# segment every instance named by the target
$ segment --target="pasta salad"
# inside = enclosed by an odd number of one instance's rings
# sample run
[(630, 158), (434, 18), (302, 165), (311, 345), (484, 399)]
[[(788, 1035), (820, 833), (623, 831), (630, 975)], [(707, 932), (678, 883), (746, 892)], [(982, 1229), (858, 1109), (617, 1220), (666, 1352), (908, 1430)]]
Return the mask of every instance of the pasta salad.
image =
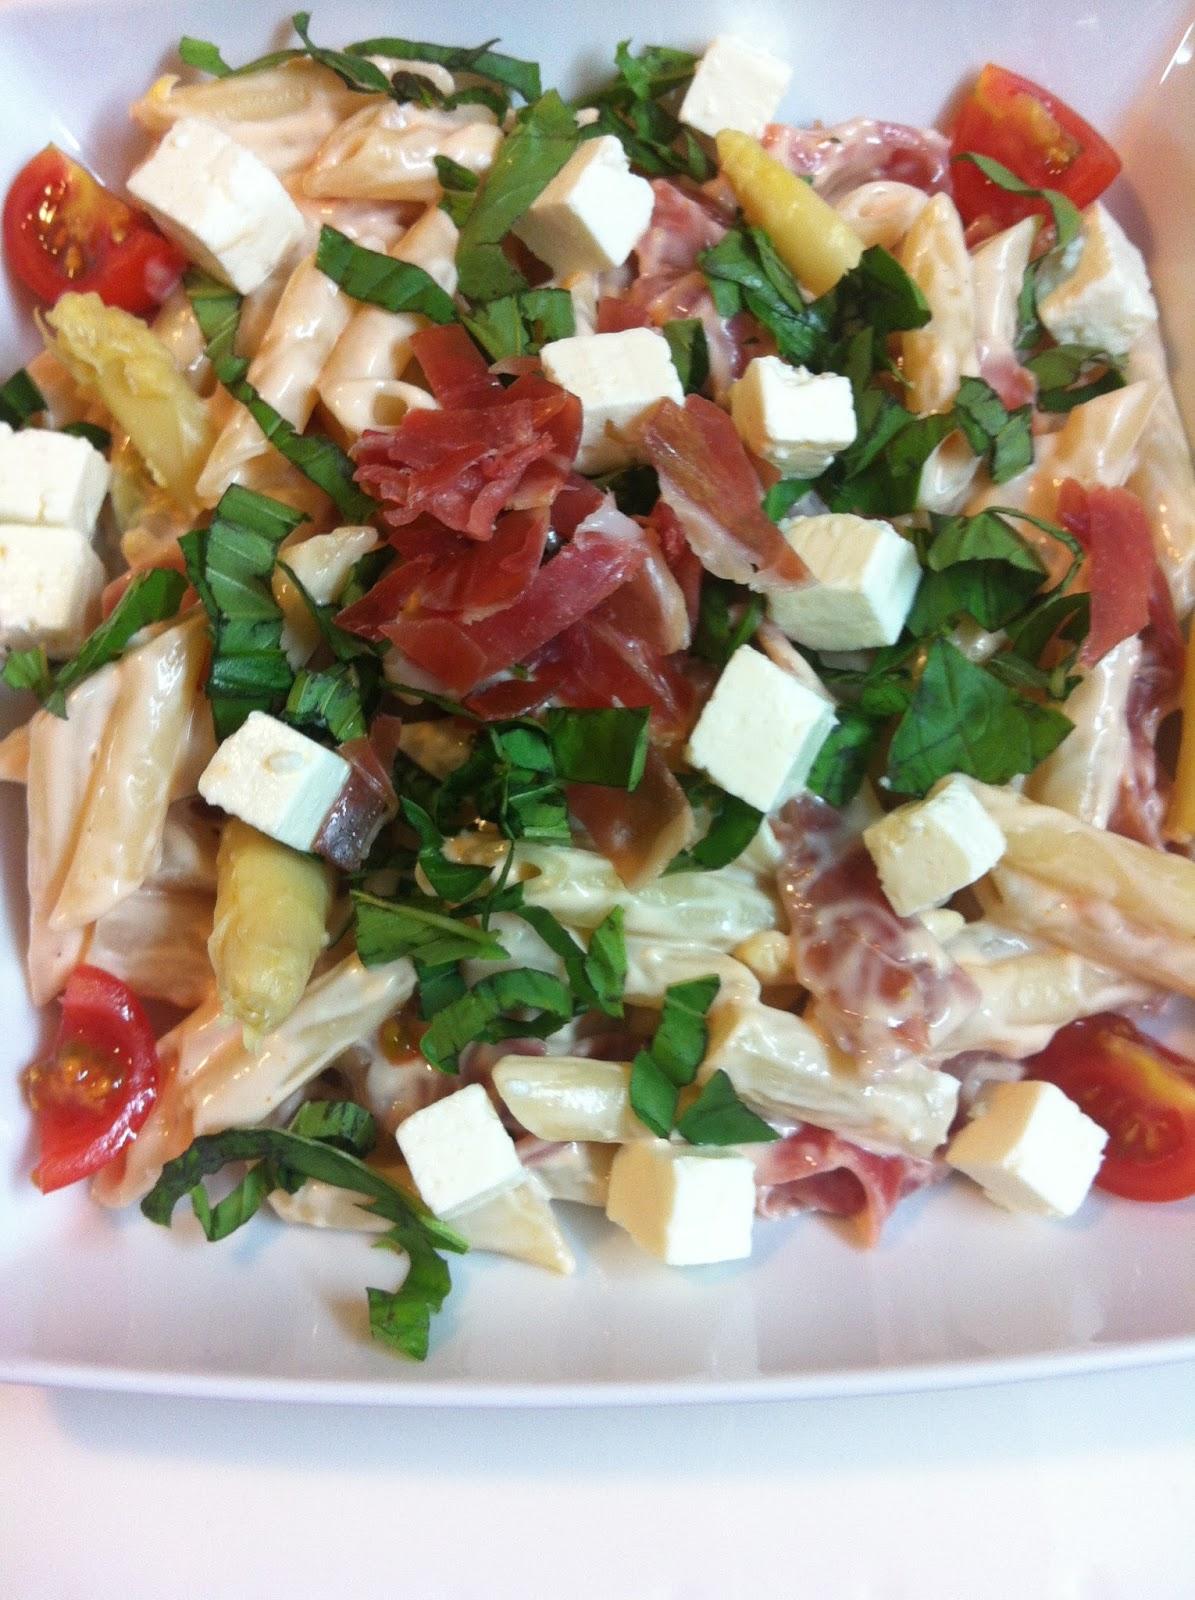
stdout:
[(327, 49), (297, 13), (294, 46), (238, 66), (195, 37), (131, 110), (146, 147), (119, 193), (51, 145), (19, 172), (4, 203), (4, 256), (32, 300), (44, 350), (0, 387), (0, 673), (34, 708), (0, 746), (0, 776), (27, 793), (30, 994), (61, 1009), (54, 1051), (24, 1071), (43, 1191), (89, 1179), (94, 1198), (168, 1226), (182, 1199), (214, 1242), (268, 1209), (292, 1224), (372, 1232), (401, 1259), (367, 1295), (370, 1333), (391, 1350), (422, 1359), (458, 1253), (489, 1250), (565, 1274), (575, 1267), (557, 1205), (597, 1207), (647, 1255), (679, 1268), (750, 1257), (755, 1220), (821, 1210), (873, 1243), (902, 1200), (956, 1172), (1006, 1209), (1065, 1219), (1098, 1187), (1133, 1201), (1195, 1195), (1195, 1068), (1139, 1027), (1172, 996), (1195, 996), (1195, 685), (1181, 626), (1195, 603), (1195, 481), (1143, 257), (1102, 198), (1121, 164), (1103, 137), (1045, 87), (988, 64), (941, 132), (858, 117), (831, 127), (776, 122), (792, 70), (752, 41), (722, 34), (701, 53), (620, 42), (609, 77), (573, 103), (543, 85), (538, 65), (497, 50), (382, 37)]

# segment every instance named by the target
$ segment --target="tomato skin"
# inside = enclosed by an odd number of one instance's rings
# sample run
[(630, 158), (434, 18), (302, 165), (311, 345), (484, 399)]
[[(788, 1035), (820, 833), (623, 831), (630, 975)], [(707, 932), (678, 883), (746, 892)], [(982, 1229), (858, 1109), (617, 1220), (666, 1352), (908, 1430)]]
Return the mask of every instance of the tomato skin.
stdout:
[(1135, 1201), (1166, 1202), (1195, 1196), (1195, 1065), (1142, 1033), (1126, 1017), (1102, 1013), (1073, 1023), (1059, 1032), (1046, 1050), (1026, 1064), (1028, 1078), (1051, 1080), (1110, 1134), (1096, 1185), (1105, 1191)]
[(25, 1078), (26, 1093), (36, 1116), (40, 1158), (32, 1178), (45, 1193), (96, 1173), (128, 1144), (147, 1119), (157, 1099), (160, 1069), (153, 1032), (137, 998), (122, 981), (100, 968), (81, 965), (70, 974), (63, 997), (63, 1012), (51, 1062), (30, 1068)]
[[(951, 135), (952, 158), (969, 151), (995, 158), (1030, 186), (1059, 190), (1081, 209), (1097, 198), (1121, 171), (1120, 157), (1095, 129), (1050, 91), (1006, 69), (990, 64), (983, 68), (973, 88), (960, 107)], [(986, 178), (974, 165), (955, 160), (952, 169), (954, 198), (965, 225), (987, 217), (995, 228), (1005, 228), (1029, 215), (1050, 216), (1044, 201), (1006, 192)]]
[(150, 218), (101, 186), (85, 169), (51, 145), (34, 157), (14, 178), (3, 205), (3, 235), (6, 260), (16, 276), (39, 300), (53, 305), (64, 292), (97, 292), (105, 303), (141, 315), (152, 312), (172, 290), (186, 266), (186, 257), (158, 231)]

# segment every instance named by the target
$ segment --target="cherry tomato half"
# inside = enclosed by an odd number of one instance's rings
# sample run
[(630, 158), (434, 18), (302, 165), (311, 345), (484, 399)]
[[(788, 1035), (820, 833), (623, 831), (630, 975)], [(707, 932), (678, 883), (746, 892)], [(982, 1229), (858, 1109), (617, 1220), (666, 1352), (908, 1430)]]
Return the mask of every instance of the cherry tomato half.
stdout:
[(52, 1060), (29, 1068), (24, 1077), (25, 1093), (36, 1117), (40, 1160), (32, 1176), (45, 1193), (91, 1175), (108, 1163), (133, 1138), (150, 1114), (158, 1094), (159, 1064), (153, 1032), (137, 998), (121, 980), (99, 968), (81, 965), (70, 974), (63, 998), (63, 1012)]
[(1195, 1194), (1195, 1065), (1149, 1038), (1124, 1017), (1104, 1013), (1074, 1023), (1059, 1031), (1046, 1050), (1027, 1064), (1027, 1076), (1054, 1082), (1110, 1135), (1096, 1186), (1127, 1199), (1158, 1202), (1182, 1199)]
[[(959, 109), (951, 137), (952, 157), (967, 151), (995, 158), (1028, 185), (1059, 190), (1081, 209), (1097, 198), (1120, 172), (1121, 160), (1103, 137), (1059, 98), (1031, 81), (991, 63), (983, 68), (972, 90)], [(970, 163), (955, 162), (952, 168), (954, 196), (964, 222), (969, 225), (984, 216), (1001, 229), (1031, 214), (1050, 215), (1044, 202), (1002, 190)]]
[(171, 292), (185, 268), (187, 259), (156, 227), (145, 213), (132, 207), (99, 184), (85, 169), (52, 145), (45, 148), (18, 173), (8, 191), (3, 210), (3, 241), (8, 264), (20, 281), (45, 303), (52, 304), (66, 291), (97, 292), (106, 303), (140, 315), (150, 312)]

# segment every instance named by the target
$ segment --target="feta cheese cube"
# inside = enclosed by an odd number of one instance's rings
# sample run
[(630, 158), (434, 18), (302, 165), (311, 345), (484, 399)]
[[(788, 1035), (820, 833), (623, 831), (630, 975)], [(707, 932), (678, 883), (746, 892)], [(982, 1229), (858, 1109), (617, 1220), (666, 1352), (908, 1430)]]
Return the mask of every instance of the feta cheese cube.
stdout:
[(680, 121), (711, 137), (726, 128), (738, 130), (758, 138), (774, 116), (792, 77), (790, 65), (731, 34), (715, 36), (702, 57), (678, 112)]
[(741, 439), (754, 453), (779, 468), (787, 476), (815, 478), (828, 468), (836, 454), (855, 441), (857, 429), (851, 385), (848, 378), (832, 373), (813, 375), (802, 367), (793, 367), (777, 356), (755, 357), (730, 390), (731, 415)]
[(771, 591), (767, 603), (771, 617), (789, 638), (818, 651), (851, 651), (893, 644), (899, 637), (920, 581), (920, 569), (914, 548), (890, 523), (844, 513), (794, 518), (782, 526), (786, 539), (809, 568), (813, 581), (800, 588)]
[(695, 727), (686, 750), (687, 759), (725, 790), (767, 814), (785, 802), (803, 786), (815, 759), (836, 720), (833, 706), (754, 648), (744, 645), (731, 657)]
[(148, 210), (162, 228), (196, 263), (245, 295), (260, 286), (302, 239), (305, 229), (303, 216), (278, 178), (255, 154), (235, 141), (215, 123), (199, 117), (183, 117), (169, 129), (154, 152), (129, 176), (128, 192)]
[(541, 361), (548, 378), (580, 398), (583, 410), (582, 436), (576, 466), (584, 473), (595, 474), (614, 470), (634, 462), (637, 451), (625, 433), (652, 405), (667, 397), (681, 404), (684, 392), (665, 337), (653, 329), (635, 328), (619, 332), (578, 335), (549, 343), (541, 350)]
[(649, 181), (632, 173), (622, 141), (610, 134), (583, 142), (513, 228), (525, 244), (561, 278), (580, 271), (601, 271), (621, 266), (650, 223), (654, 197)]
[(299, 851), (310, 852), (330, 809), (351, 776), (351, 767), (342, 757), (264, 712), (252, 711), (240, 728), (220, 745), (197, 783), (201, 797), (277, 840)]
[(103, 455), (85, 438), (50, 430), (30, 428), (16, 432), (0, 424), (0, 522), (29, 524), (76, 529), (88, 535), (94, 527), (109, 484), (110, 469)]
[(1077, 1212), (1096, 1178), (1108, 1134), (1053, 1083), (1026, 1080), (994, 1084), (981, 1098), (975, 1115), (953, 1139), (944, 1156), (949, 1165), (973, 1179), (994, 1202), (1011, 1210), (1064, 1218)]
[(1006, 849), (1006, 837), (973, 793), (966, 779), (956, 775), (940, 780), (924, 799), (901, 806), (864, 830), (864, 842), (875, 863), (885, 895), (899, 916), (910, 917), (942, 904), (961, 889), (975, 882), (999, 862)]
[(77, 650), (93, 623), (98, 620), (99, 600), (105, 578), (103, 567), (86, 534), (72, 528), (0, 524), (0, 646), (17, 649), (44, 646), (50, 658), (68, 657)]
[(472, 1084), (413, 1113), (397, 1126), (396, 1140), (423, 1200), (438, 1216), (448, 1217), (522, 1182), (525, 1175), (513, 1143), (481, 1084)]
[(1115, 356), (1125, 355), (1140, 333), (1159, 319), (1144, 258), (1103, 204), (1097, 201), (1085, 210), (1076, 263), (1067, 250), (1058, 262), (1048, 257), (1039, 274), (1037, 305), (1041, 321), (1059, 343), (1076, 343), (1095, 347)]
[(608, 1218), (627, 1232), (639, 1247), (669, 1265), (686, 1266), (742, 1259), (750, 1256), (755, 1202), (754, 1166), (741, 1154), (675, 1145), (663, 1140), (642, 1139), (620, 1146), (612, 1162), (606, 1210)]

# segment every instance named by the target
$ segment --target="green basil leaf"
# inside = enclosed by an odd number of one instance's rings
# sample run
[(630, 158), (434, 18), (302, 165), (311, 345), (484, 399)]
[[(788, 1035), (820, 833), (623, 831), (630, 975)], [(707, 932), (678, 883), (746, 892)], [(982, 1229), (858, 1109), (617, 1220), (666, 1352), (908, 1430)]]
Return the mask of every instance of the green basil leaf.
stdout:
[(316, 255), (316, 266), (351, 297), (394, 313), (411, 312), (417, 313), (440, 325), (456, 321), (456, 308), (452, 299), (422, 267), (358, 245), (334, 228), (324, 224), (321, 228)]
[(771, 520), (779, 524), (787, 518), (793, 507), (811, 488), (814, 480), (800, 479), (785, 479), (777, 482), (768, 490), (763, 499), (762, 506), (765, 513)]
[(0, 677), (7, 686), (15, 690), (31, 690), (44, 704), (53, 693), (54, 681), (44, 646), (38, 646), (21, 650), (10, 650), (0, 671)]
[(415, 964), (418, 981), (420, 1014), (423, 1020), (429, 1021), (447, 1006), (460, 998), (466, 991), (466, 985), (457, 963), (449, 962), (431, 965), (416, 959)]
[(435, 894), (448, 903), (460, 904), (471, 899), (492, 878), (489, 867), (451, 861), (444, 853), (445, 837), (426, 810), (406, 795), (401, 803), (404, 816), (419, 836), (418, 861)]
[(667, 322), (661, 330), (667, 342), (685, 394), (701, 393), (709, 379), (710, 367), (708, 344), (704, 326), (698, 317)]
[(347, 87), (361, 92), (388, 94), (390, 86), (385, 73), (371, 61), (345, 52), (321, 48), (313, 45), (309, 37), (310, 12), (298, 12), (292, 16), (292, 25), (302, 41), (311, 59), (335, 73)]
[(572, 155), (580, 140), (574, 116), (555, 91), (549, 91), (522, 112), (515, 128), (504, 141), (461, 228), (456, 257), (461, 292), (471, 300), (488, 301), (526, 289), (526, 280), (505, 255), (501, 245), (513, 226)]
[(411, 1359), (425, 1360), (429, 1349), (431, 1316), (440, 1310), (451, 1288), (451, 1278), (447, 1265), (418, 1231), (408, 1226), (396, 1226), (375, 1242), (377, 1247), (405, 1251), (408, 1257), (408, 1273), (398, 1291), (388, 1291), (373, 1287), (366, 1288), (370, 1333), (377, 1342)]
[(689, 798), (695, 809), (703, 806), (709, 817), (705, 835), (688, 850), (679, 853), (668, 866), (667, 872), (716, 870), (736, 859), (753, 840), (763, 819), (764, 813), (702, 778), (688, 785)]
[(33, 416), (45, 410), (47, 403), (39, 388), (23, 367), (16, 372), (0, 386), (0, 421), (15, 429), (23, 428)]
[(300, 669), (296, 674), (282, 713), (284, 720), (312, 737), (326, 736), (336, 745), (365, 737), (368, 731), (368, 721), (363, 707), (362, 688), (356, 667), (350, 663), (340, 662), (322, 670)]
[(545, 721), (556, 774), (561, 781), (593, 784), (634, 791), (642, 779), (650, 741), (649, 725), (650, 713), (647, 708), (579, 710), (556, 708), (548, 711)]
[(473, 203), (479, 184), (478, 175), (445, 155), (436, 155), (434, 159), (438, 178), (443, 190), (440, 206), (449, 216), (457, 227), (461, 226)]
[(706, 1015), (720, 988), (720, 980), (715, 974), (669, 986), (666, 990), (660, 1020), (652, 1040), (651, 1054), (668, 1079), (679, 1088), (693, 1082), (709, 1042)]
[(111, 449), (112, 437), (110, 431), (94, 424), (80, 421), (67, 424), (60, 430), (64, 434), (83, 438), (102, 454), (106, 454)]
[(932, 571), (941, 571), (960, 562), (987, 561), (1006, 563), (1042, 578), (1046, 569), (1036, 551), (997, 512), (986, 510), (976, 515), (941, 516), (930, 514), (930, 529), (933, 536), (926, 555), (926, 564)]
[(640, 1121), (659, 1137), (668, 1138), (674, 1124), (679, 1095), (679, 1091), (649, 1050), (640, 1050), (632, 1062), (629, 1092), (631, 1108)]
[(305, 56), (307, 51), (296, 48), (288, 48), (268, 53), (237, 68), (231, 68), (224, 60), (218, 48), (208, 41), (186, 36), (179, 41), (178, 53), (183, 63), (209, 73), (216, 77), (241, 76), (268, 69), (288, 61)]
[(1059, 191), (1048, 188), (1037, 188), (1027, 184), (1007, 167), (991, 157), (974, 152), (963, 152), (953, 156), (951, 160), (966, 162), (977, 167), (984, 177), (1006, 192), (1043, 200), (1050, 210), (1055, 227), (1057, 247), (1065, 247), (1077, 236), (1081, 228), (1081, 215), (1073, 203)]
[(1045, 350), (1024, 363), (1038, 382), (1037, 408), (1052, 413), (1067, 413), (1076, 406), (1125, 386), (1125, 374), (1111, 356), (1095, 347), (1077, 344), (1064, 344)]
[[(441, 1072), (457, 1072), (459, 1054), (468, 1042), (552, 1031), (573, 1015), (572, 999), (567, 986), (554, 976), (518, 967), (481, 979), (470, 991), (438, 1012), (420, 1041), (420, 1049), (427, 1060)], [(507, 1013), (526, 1010), (538, 1013), (537, 1017), (507, 1022)]]
[(924, 327), (930, 321), (930, 308), (921, 289), (890, 252), (878, 245), (865, 250), (856, 266), (848, 271), (834, 288), (814, 304), (820, 308), (819, 319), (833, 326), (833, 337), (839, 344), (864, 328), (871, 332), (873, 345), (878, 351), (888, 334)]
[(615, 54), (616, 76), (611, 82), (586, 99), (585, 104), (621, 106), (636, 100), (651, 100), (673, 93), (688, 85), (696, 69), (698, 58), (691, 53), (665, 46), (646, 45), (636, 57), (630, 53), (630, 39), (619, 42)]
[(244, 1225), (256, 1214), (270, 1193), (280, 1186), (271, 1162), (263, 1161), (252, 1167), (237, 1186), (213, 1207), (202, 1183), (196, 1185), (189, 1193), (193, 1211), (208, 1242), (220, 1242)]
[(1041, 575), (1009, 564), (1001, 560), (959, 561), (943, 571), (925, 573), (905, 625), (919, 639), (953, 624), (961, 615), (969, 616), (984, 628), (991, 630), (1002, 628), (1022, 611), (1027, 602), (1041, 585)]
[(781, 1137), (769, 1124), (742, 1103), (727, 1073), (718, 1069), (703, 1087), (699, 1095), (677, 1122), (677, 1129), (688, 1142), (695, 1145), (724, 1145), (769, 1142)]
[(378, 1130), (376, 1120), (366, 1108), (352, 1101), (311, 1100), (303, 1103), (288, 1124), (289, 1131), (299, 1136), (330, 1143), (352, 1155), (363, 1158), (369, 1155), (377, 1144)]
[(601, 491), (613, 493), (618, 509), (628, 516), (649, 516), (659, 498), (659, 481), (654, 468), (644, 464), (631, 466), (596, 478), (592, 481)]
[(887, 777), (894, 792), (921, 796), (942, 776), (958, 771), (992, 784), (1003, 784), (1016, 775), (1029, 772), (1058, 746), (1073, 724), (1059, 712), (1024, 698), (942, 638), (931, 644), (925, 664), (908, 708), (894, 732), (889, 749)]
[(692, 645), (693, 653), (716, 666), (724, 668), (736, 651), (753, 637), (763, 617), (765, 604), (763, 597), (727, 580), (718, 579), (707, 573), (703, 575), (700, 594), (698, 618)]
[(351, 56), (379, 56), (408, 61), (428, 62), (445, 67), (448, 71), (469, 73), (511, 89), (529, 103), (539, 99), (542, 92), (539, 64), (492, 51), (489, 47), (496, 39), (476, 47), (456, 47), (395, 37), (376, 37), (349, 45), (346, 52)]
[(781, 357), (796, 363), (813, 363), (824, 350), (830, 333), (831, 311), (820, 302), (807, 306), (795, 278), (778, 256), (764, 232), (755, 228), (732, 228), (718, 244), (698, 255), (698, 265), (709, 283), (718, 309), (725, 317), (744, 307), (774, 336)]
[(807, 788), (835, 807), (842, 808), (852, 800), (860, 788), (877, 745), (881, 730), (874, 718), (854, 709), (844, 709), (838, 713), (838, 721), (821, 747), (809, 775)]
[(538, 354), (542, 346), (575, 333), (575, 321), (572, 297), (566, 289), (543, 288), (529, 290), (490, 301), (462, 318), (471, 335), (495, 362), (511, 357)]
[(860, 413), (860, 432), (857, 441), (840, 458), (827, 483), (825, 497), (832, 511), (887, 517), (909, 513), (915, 508), (923, 467), (935, 448), (956, 428), (951, 412), (914, 418), (884, 395), (880, 404), (867, 408), (869, 428), (864, 427), (865, 415)]
[(615, 905), (591, 933), (584, 960), (584, 972), (594, 1007), (613, 1017), (621, 1017), (623, 1013), (623, 1000), (627, 971), (627, 959), (624, 928), (624, 908)]
[(1078, 647), (1086, 638), (1090, 625), (1090, 595), (1086, 593), (1069, 593), (1052, 591), (1008, 629), (1010, 650), (1030, 663), (1038, 664), (1048, 645), (1057, 639), (1063, 639)]
[(467, 959), (504, 960), (508, 953), (491, 932), (435, 909), (436, 900), (412, 901), (389, 900), (354, 889), (351, 896), (354, 908), (357, 952), (366, 967), (387, 964), (403, 957), (414, 956), (431, 967)]

